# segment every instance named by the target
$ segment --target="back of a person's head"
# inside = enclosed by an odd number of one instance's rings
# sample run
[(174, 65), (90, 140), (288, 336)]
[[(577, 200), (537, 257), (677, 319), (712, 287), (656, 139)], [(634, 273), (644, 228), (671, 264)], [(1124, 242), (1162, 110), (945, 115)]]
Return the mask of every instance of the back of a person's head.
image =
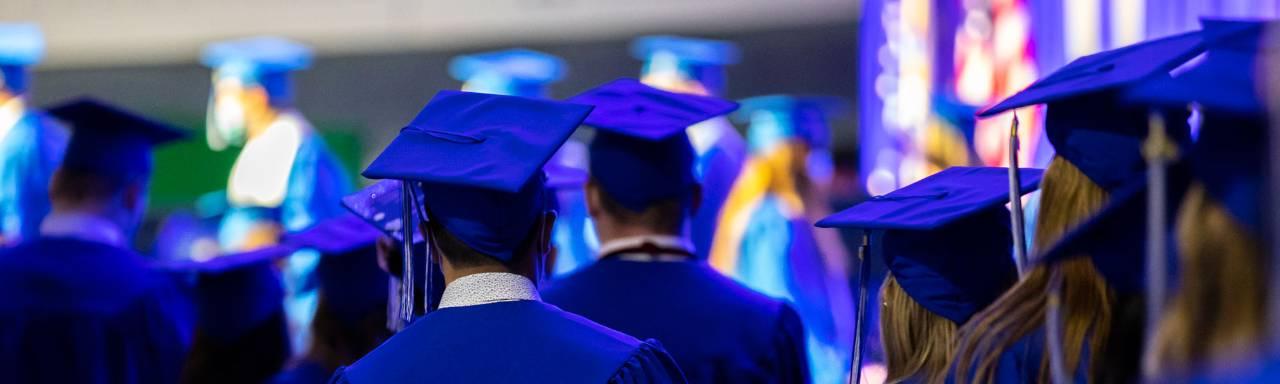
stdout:
[(64, 167), (59, 169), (53, 174), (49, 188), (50, 199), (55, 207), (77, 207), (87, 205), (105, 204), (120, 196), (128, 188), (133, 184), (141, 182), (146, 178), (146, 172), (107, 173)]
[(881, 336), (888, 374), (885, 382), (941, 382), (945, 376), (954, 351), (954, 344), (958, 326), (952, 321), (926, 309), (907, 294), (891, 273), (882, 284), (881, 295), (884, 302), (884, 308), (880, 318)]
[(1267, 268), (1258, 267), (1267, 264), (1263, 257), (1261, 242), (1231, 215), (1223, 205), (1208, 194), (1203, 184), (1196, 183), (1189, 189), (1178, 214), (1176, 230), (1181, 275), (1179, 287), (1158, 326), (1154, 343), (1145, 363), (1149, 372), (1176, 375), (1223, 369), (1231, 363), (1258, 357), (1261, 347), (1260, 341), (1265, 339), (1267, 323), (1266, 312)]
[[(979, 383), (993, 380), (1000, 355), (1015, 342), (1043, 326), (1050, 281), (1055, 274), (1060, 275), (1064, 320), (1064, 358), (1070, 372), (1081, 363), (1085, 348), (1091, 348), (1090, 358), (1097, 359), (1110, 327), (1111, 309), (1109, 305), (1113, 295), (1087, 255), (1081, 255), (1053, 265), (1037, 265), (1030, 270), (1023, 279), (986, 309), (978, 313), (960, 329), (953, 368), (956, 372), (957, 383)], [(1050, 247), (1065, 234), (1100, 210), (1108, 199), (1108, 193), (1063, 157), (1054, 156), (1041, 181), (1040, 209), (1035, 228), (1036, 253)], [(1047, 352), (1041, 362), (1027, 362), (1041, 365), (1039, 382), (1048, 382), (1048, 356)]]
[(649, 203), (642, 209), (637, 211), (627, 207), (611, 196), (609, 192), (603, 188), (597, 188), (599, 195), (600, 208), (613, 222), (642, 227), (658, 233), (671, 234), (679, 234), (688, 216), (692, 215), (692, 196), (664, 199)]

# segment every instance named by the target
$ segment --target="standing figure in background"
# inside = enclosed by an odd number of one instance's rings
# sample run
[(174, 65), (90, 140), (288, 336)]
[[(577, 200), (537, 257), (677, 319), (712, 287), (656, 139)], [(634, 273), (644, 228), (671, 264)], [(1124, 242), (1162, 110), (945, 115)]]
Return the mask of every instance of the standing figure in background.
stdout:
[[(454, 78), (464, 82), (462, 90), (470, 92), (537, 98), (546, 98), (550, 96), (548, 86), (563, 79), (567, 71), (565, 62), (558, 57), (541, 52), (518, 48), (513, 49), (458, 56), (451, 61), (449, 71)], [(556, 190), (559, 209), (553, 237), (557, 252), (553, 273), (561, 275), (591, 263), (598, 243), (587, 213), (584, 195), (580, 185), (575, 188), (560, 188)], [(581, 140), (571, 138), (556, 152), (549, 164), (585, 172), (587, 167), (586, 146)]]
[[(244, 145), (230, 172), (226, 194), (228, 207), (223, 214), (218, 232), (218, 240), (223, 252), (245, 251), (276, 243), (281, 233), (304, 230), (318, 221), (344, 213), (339, 201), (351, 189), (349, 177), (310, 124), (295, 107), (289, 73), (308, 67), (312, 56), (310, 48), (282, 38), (260, 37), (219, 42), (208, 45), (203, 52), (202, 62), (214, 70), (208, 117), (208, 144), (215, 150), (221, 150), (232, 144)], [(286, 309), (294, 339), (294, 350), (304, 350), (307, 330), (316, 304), (315, 288), (308, 282), (319, 257), (314, 251), (300, 251), (287, 259), (283, 279), (286, 290)]]
[(50, 209), (48, 190), (51, 176), (61, 162), (68, 138), (67, 132), (27, 105), (30, 82), (29, 66), (36, 64), (43, 54), (44, 43), (40, 30), (35, 24), (12, 24), (0, 23), (0, 244), (12, 244), (37, 236), (41, 221)]
[(842, 270), (836, 270), (824, 259), (812, 227), (808, 197), (812, 186), (808, 170), (812, 140), (826, 125), (815, 126), (813, 114), (822, 114), (823, 99), (771, 96), (747, 100), (741, 113), (750, 117), (751, 125), (747, 136), (753, 158), (747, 161), (723, 206), (710, 257), (711, 266), (761, 293), (793, 301), (805, 323), (811, 368), (816, 382), (833, 382), (845, 377), (852, 343), (853, 306), (848, 284)]
[[(663, 90), (700, 95), (723, 97), (727, 86), (725, 66), (737, 63), (740, 55), (736, 46), (730, 42), (670, 36), (650, 36), (637, 39), (631, 46), (633, 55), (645, 62), (640, 80), (646, 84)], [(697, 257), (705, 259), (710, 255), (713, 240), (720, 217), (720, 211), (747, 157), (747, 145), (745, 140), (725, 117), (717, 117), (689, 127), (687, 133), (696, 152), (695, 173), (703, 187), (702, 204), (693, 217), (690, 234)]]
[(177, 380), (188, 345), (183, 321), (189, 317), (172, 281), (148, 268), (142, 256), (131, 249), (132, 238), (145, 215), (153, 162), (152, 147), (185, 137), (181, 130), (87, 98), (53, 107), (49, 112), (74, 128), (65, 159), (52, 178), (50, 192), (53, 209), (41, 224), (39, 236), (0, 252), (0, 383), (169, 383)]

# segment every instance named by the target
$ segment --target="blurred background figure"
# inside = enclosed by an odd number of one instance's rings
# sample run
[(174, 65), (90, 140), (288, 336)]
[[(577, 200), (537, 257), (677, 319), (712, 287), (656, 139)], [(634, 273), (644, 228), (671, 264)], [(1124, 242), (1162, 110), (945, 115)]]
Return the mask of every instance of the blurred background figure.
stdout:
[(48, 190), (50, 179), (62, 159), (68, 138), (68, 133), (30, 105), (28, 93), (32, 79), (29, 68), (40, 61), (44, 53), (44, 40), (40, 29), (36, 24), (20, 23), (0, 23), (0, 244), (12, 244), (37, 236), (40, 223), (50, 209)]
[[(277, 243), (282, 233), (304, 230), (317, 222), (343, 213), (339, 200), (352, 188), (346, 172), (308, 122), (295, 107), (290, 73), (310, 66), (312, 55), (310, 49), (298, 43), (276, 37), (258, 37), (218, 42), (208, 45), (202, 54), (202, 62), (213, 70), (213, 84), (209, 102), (207, 136), (210, 149), (221, 150), (230, 145), (243, 146), (231, 169), (226, 191), (227, 206), (222, 216), (217, 239), (225, 252), (246, 251)], [(305, 350), (310, 320), (315, 310), (316, 297), (311, 275), (320, 257), (313, 251), (302, 251), (286, 259), (283, 281), (286, 289), (286, 311), (289, 317), (295, 350)]]
[(351, 213), (319, 223), (306, 231), (286, 237), (287, 243), (313, 249), (322, 255), (315, 272), (316, 282), (319, 296), (316, 313), (310, 327), (311, 341), (309, 347), (279, 375), (271, 382), (282, 384), (325, 384), (338, 367), (350, 365), (386, 340), (391, 334), (387, 327), (388, 284), (389, 276), (379, 266), (376, 242), (383, 233)]
[[(634, 40), (631, 47), (632, 55), (644, 61), (640, 80), (646, 84), (668, 91), (720, 97), (725, 96), (728, 84), (726, 66), (736, 64), (740, 58), (738, 47), (731, 42), (672, 36), (649, 36)], [(747, 157), (747, 143), (726, 117), (717, 117), (689, 127), (689, 136), (697, 155), (695, 173), (703, 188), (701, 208), (694, 215), (690, 233), (696, 253), (701, 259), (709, 257), (720, 216), (720, 211)]]
[(283, 306), (284, 295), (277, 264), (297, 249), (293, 246), (273, 245), (246, 252), (227, 254), (208, 260), (176, 260), (159, 262), (158, 268), (172, 275), (190, 301), (193, 312), (190, 350), (182, 366), (180, 383), (262, 383), (276, 375), (291, 357), (290, 335)]
[(830, 263), (824, 258), (811, 224), (809, 201), (812, 191), (809, 169), (810, 151), (814, 139), (825, 140), (825, 124), (814, 124), (832, 101), (819, 98), (801, 98), (786, 96), (747, 99), (743, 113), (750, 116), (751, 123), (747, 135), (751, 156), (744, 165), (723, 206), (710, 257), (710, 264), (723, 273), (762, 293), (794, 302), (806, 326), (810, 361), (815, 382), (831, 382), (845, 376), (852, 343), (853, 307), (845, 274), (847, 262)]
[(0, 253), (0, 335), (0, 381), (31, 383), (91, 382), (175, 382), (188, 346), (185, 322), (190, 317), (171, 280), (151, 270), (130, 245), (147, 209), (147, 191), (153, 167), (152, 148), (187, 137), (182, 130), (92, 99), (76, 99), (50, 108), (50, 114), (74, 128), (64, 161), (54, 174), (50, 189), (52, 212), (41, 222), (39, 235)]
[[(550, 85), (563, 79), (568, 71), (567, 66), (561, 58), (542, 52), (525, 49), (506, 50), (463, 55), (452, 59), (449, 66), (450, 74), (456, 79), (464, 82), (462, 90), (472, 92), (536, 98), (550, 98)], [(553, 238), (556, 245), (555, 274), (562, 275), (594, 261), (594, 254), (598, 243), (590, 224), (581, 188), (556, 188), (559, 208)], [(550, 161), (554, 166), (586, 171), (587, 165), (585, 144), (579, 138), (571, 138), (556, 153)]]

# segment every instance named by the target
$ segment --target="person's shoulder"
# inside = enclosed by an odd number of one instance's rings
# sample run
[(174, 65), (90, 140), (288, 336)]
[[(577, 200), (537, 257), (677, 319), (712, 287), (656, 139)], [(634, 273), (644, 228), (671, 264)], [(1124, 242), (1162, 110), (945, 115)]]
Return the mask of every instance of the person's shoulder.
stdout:
[(777, 319), (787, 314), (794, 311), (786, 301), (766, 295), (751, 289), (741, 283), (715, 271), (708, 266), (705, 266), (704, 277), (708, 286), (707, 291), (722, 305), (731, 307), (741, 314), (746, 314), (769, 319)]

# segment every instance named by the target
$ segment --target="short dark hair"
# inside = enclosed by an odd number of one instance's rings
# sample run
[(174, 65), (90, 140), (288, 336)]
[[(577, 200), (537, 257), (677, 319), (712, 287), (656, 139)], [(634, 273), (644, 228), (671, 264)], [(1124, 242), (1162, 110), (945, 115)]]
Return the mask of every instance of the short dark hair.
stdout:
[[(500, 265), (510, 268), (522, 261), (521, 258), (525, 257), (523, 253), (517, 251), (512, 260), (504, 262), (493, 256), (475, 250), (453, 234), (437, 220), (427, 222), (427, 227), (435, 244), (451, 264), (458, 267), (474, 267)], [(517, 250), (525, 250), (531, 242), (536, 241), (537, 234), (531, 234), (523, 240)], [(541, 219), (534, 225), (541, 225)]]
[(107, 198), (123, 192), (129, 185), (147, 174), (142, 172), (113, 173), (105, 173), (73, 168), (58, 168), (52, 176), (49, 188), (50, 199), (55, 202), (70, 204), (79, 204)]
[(686, 219), (686, 211), (690, 204), (690, 197), (677, 197), (659, 200), (649, 204), (642, 211), (635, 211), (621, 204), (614, 198), (601, 186), (598, 190), (603, 211), (615, 220), (640, 225), (653, 230), (669, 233), (679, 233)]

